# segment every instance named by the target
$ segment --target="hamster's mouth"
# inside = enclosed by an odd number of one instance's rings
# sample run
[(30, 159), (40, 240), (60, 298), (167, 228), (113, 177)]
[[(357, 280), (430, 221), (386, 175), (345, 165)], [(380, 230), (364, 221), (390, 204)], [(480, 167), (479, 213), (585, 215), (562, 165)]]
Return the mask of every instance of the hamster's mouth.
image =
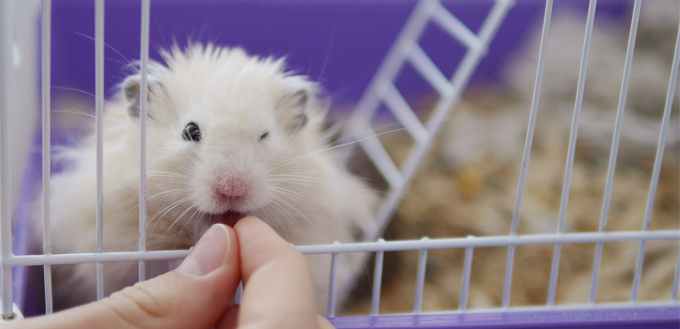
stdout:
[(227, 212), (215, 215), (213, 215), (213, 224), (217, 224), (219, 223), (227, 225), (233, 228), (237, 221), (245, 217), (246, 217), (246, 213), (231, 211), (227, 211)]

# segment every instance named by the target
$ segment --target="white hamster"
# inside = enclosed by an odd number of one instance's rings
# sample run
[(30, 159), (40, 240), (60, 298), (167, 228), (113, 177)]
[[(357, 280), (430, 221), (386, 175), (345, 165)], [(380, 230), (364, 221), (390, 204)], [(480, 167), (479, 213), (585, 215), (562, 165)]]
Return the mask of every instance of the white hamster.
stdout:
[[(366, 185), (343, 168), (322, 132), (327, 105), (320, 100), (318, 86), (304, 77), (284, 70), (284, 59), (252, 57), (241, 49), (193, 44), (183, 50), (176, 47), (162, 54), (167, 65), (151, 61), (149, 71), (147, 175), (147, 250), (189, 249), (212, 222), (232, 223), (245, 214), (257, 216), (265, 221), (287, 240), (296, 245), (354, 241), (359, 236), (372, 236), (375, 229), (373, 214), (378, 197)], [(106, 106), (103, 143), (104, 171), (104, 251), (136, 251), (138, 238), (139, 162), (139, 95), (140, 75), (133, 75), (124, 80), (117, 99)], [(72, 163), (69, 169), (52, 177), (51, 191), (53, 253), (95, 252), (96, 145), (94, 136), (90, 136), (82, 143), (64, 153)], [(95, 264), (54, 266), (55, 308), (60, 309), (96, 299)], [(105, 263), (104, 272), (105, 296), (137, 281), (137, 262)], [(338, 301), (342, 302), (364, 265), (365, 255), (353, 254), (340, 257), (338, 277)], [(309, 257), (320, 312), (325, 311), (330, 269), (330, 255)], [(171, 269), (168, 262), (151, 262), (146, 267), (150, 277)]]

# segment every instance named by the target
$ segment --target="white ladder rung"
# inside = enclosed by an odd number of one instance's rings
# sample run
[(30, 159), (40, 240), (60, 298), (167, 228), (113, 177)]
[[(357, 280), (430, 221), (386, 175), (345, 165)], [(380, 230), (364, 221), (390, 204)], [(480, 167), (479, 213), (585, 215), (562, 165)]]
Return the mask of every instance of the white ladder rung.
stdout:
[(415, 44), (409, 53), (408, 58), (415, 67), (416, 69), (441, 95), (446, 96), (452, 92), (452, 87), (450, 82), (422, 49), (419, 45)]
[(464, 24), (439, 3), (437, 3), (436, 7), (432, 14), (432, 20), (438, 24), (443, 29), (447, 32), (454, 38), (462, 43), (470, 49), (478, 49), (482, 44), (480, 38), (475, 34)]
[(412, 137), (420, 144), (426, 142), (429, 134), (420, 121), (412, 109), (400, 93), (393, 84), (390, 84), (383, 98), (387, 106)]
[(363, 148), (367, 155), (379, 170), (388, 183), (392, 188), (399, 186), (403, 183), (403, 176), (392, 160), (388, 153), (378, 139), (374, 131), (366, 125), (365, 129), (361, 129), (366, 133), (356, 137), (361, 147)]

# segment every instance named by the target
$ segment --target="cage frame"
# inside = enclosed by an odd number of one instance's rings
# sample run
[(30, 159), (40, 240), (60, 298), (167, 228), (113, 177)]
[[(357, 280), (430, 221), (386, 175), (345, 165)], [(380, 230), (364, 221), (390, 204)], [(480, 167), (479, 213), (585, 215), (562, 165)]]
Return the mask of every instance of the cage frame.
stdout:
[[(352, 244), (336, 244), (296, 247), (305, 254), (332, 254), (328, 316), (337, 327), (370, 328), (393, 327), (444, 328), (458, 326), (495, 327), (536, 325), (537, 329), (571, 326), (595, 326), (626, 325), (648, 328), (675, 328), (680, 318), (678, 295), (680, 276), (680, 255), (676, 266), (670, 301), (642, 302), (637, 300), (647, 241), (680, 241), (680, 230), (649, 230), (654, 201), (680, 66), (680, 29), (679, 25), (643, 225), (640, 231), (606, 232), (608, 212), (634, 47), (642, 1), (635, 0), (608, 169), (598, 232), (564, 233), (564, 227), (583, 92), (588, 56), (597, 0), (590, 0), (586, 32), (564, 179), (557, 232), (551, 234), (517, 235), (519, 216), (539, 103), (553, 0), (546, 0), (537, 71), (510, 233), (506, 235), (401, 241), (377, 240)], [(494, 0), (490, 25), (477, 35), (471, 32), (436, 0), (420, 0), (357, 107), (350, 121), (349, 133), (366, 151), (393, 188), (378, 215), (381, 234), (424, 156), (429, 149), (452, 105), (456, 103), (495, 31), (512, 4), (512, 0)], [(21, 317), (12, 297), (13, 266), (43, 266), (45, 275), (45, 293), (47, 312), (52, 312), (50, 269), (52, 265), (91, 262), (97, 264), (98, 299), (103, 297), (103, 264), (107, 262), (139, 261), (139, 280), (145, 280), (144, 261), (182, 259), (189, 250), (147, 251), (144, 238), (146, 218), (145, 199), (145, 179), (140, 179), (140, 215), (138, 252), (102, 252), (103, 227), (102, 152), (98, 152), (97, 231), (97, 253), (51, 254), (49, 206), (43, 208), (43, 255), (14, 255), (12, 251), (12, 222), (9, 162), (10, 142), (7, 113), (11, 106), (10, 84), (12, 32), (9, 0), (1, 0), (3, 30), (0, 45), (1, 138), (0, 157), (0, 247), (2, 319), (9, 320)], [(376, 256), (370, 317), (335, 317), (335, 277), (338, 254), (352, 252), (374, 252)], [(459, 309), (443, 313), (422, 312), (422, 297), (427, 251), (437, 249), (465, 249), (464, 274)], [(546, 305), (533, 307), (509, 306), (515, 246), (545, 244), (555, 246)], [(603, 244), (617, 241), (640, 241), (631, 298), (627, 303), (595, 303), (595, 294)], [(380, 315), (379, 308), (384, 252), (400, 250), (420, 251), (412, 315)], [(471, 265), (476, 247), (508, 247), (502, 307), (498, 309), (468, 310), (466, 306)], [(587, 305), (563, 306), (554, 304), (562, 244), (596, 243), (589, 300)], [(448, 29), (452, 36), (474, 53), (460, 76), (458, 69), (451, 79), (442, 76), (417, 45), (419, 34), (430, 19)], [(419, 144), (408, 163), (399, 169), (385, 157), (385, 152), (375, 139), (366, 138), (367, 125), (380, 102), (384, 102)], [(444, 98), (433, 114), (435, 124), (424, 127), (408, 110), (392, 83), (405, 61), (410, 61), (424, 72), (426, 78)], [(99, 151), (102, 145), (104, 21), (104, 0), (96, 0), (96, 80), (96, 130)], [(42, 123), (50, 121), (50, 40), (51, 0), (42, 0)], [(142, 6), (141, 51), (141, 127), (146, 125), (146, 93), (149, 38), (150, 0), (140, 0)], [(49, 204), (49, 157), (43, 157), (43, 202)], [(42, 124), (43, 154), (50, 154), (50, 124)], [(145, 132), (142, 128), (140, 173), (144, 178), (146, 153)]]

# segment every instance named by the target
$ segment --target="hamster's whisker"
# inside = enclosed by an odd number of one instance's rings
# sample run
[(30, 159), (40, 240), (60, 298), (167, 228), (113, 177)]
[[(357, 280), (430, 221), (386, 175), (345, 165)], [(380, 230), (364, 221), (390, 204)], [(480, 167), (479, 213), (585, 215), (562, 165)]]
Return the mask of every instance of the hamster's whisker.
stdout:
[[(185, 210), (176, 218), (175, 218), (170, 226), (166, 228), (165, 232), (160, 236), (159, 241), (163, 241), (165, 236), (170, 232), (173, 228), (182, 218), (186, 214), (195, 207), (192, 205)], [(181, 231), (176, 235), (178, 236), (180, 235)]]
[[(204, 213), (200, 212), (200, 208), (197, 207), (198, 219), (194, 220), (193, 231), (193, 239), (194, 243), (198, 241), (200, 237), (196, 234), (198, 234), (198, 227), (201, 221), (208, 217), (209, 216)], [(210, 225), (213, 223), (209, 223)]]
[[(187, 196), (179, 199), (162, 208), (156, 212), (156, 215), (150, 219), (149, 218), (149, 223), (153, 221), (155, 218), (159, 217), (159, 218), (164, 216), (170, 211), (176, 207), (183, 202), (190, 200), (190, 196)], [(156, 197), (162, 194), (165, 194), (165, 192), (161, 192), (155, 195), (152, 197)]]
[(293, 202), (299, 206), (303, 206), (299, 201), (303, 202), (314, 208), (318, 208), (316, 204), (315, 204), (308, 198), (294, 191), (282, 188), (274, 187), (273, 186), (273, 190), (277, 192), (282, 196), (287, 197), (286, 199), (280, 197), (279, 200), (292, 209), (306, 221), (309, 223), (312, 221), (303, 214), (295, 207), (289, 202)]
[[(319, 178), (312, 176), (306, 172), (295, 172), (293, 173), (276, 173), (271, 175), (272, 181), (277, 182), (288, 182), (293, 183), (304, 182), (308, 183), (313, 184), (308, 186), (318, 186), (325, 187), (323, 180)], [(373, 181), (372, 179), (359, 177), (353, 175), (348, 173), (338, 173), (339, 176), (345, 178), (354, 178), (362, 180), (369, 182)], [(375, 189), (365, 188), (361, 191), (377, 192), (382, 194), (386, 193)], [(320, 183), (318, 185), (313, 183)], [(333, 186), (334, 189), (338, 187)]]
[[(397, 122), (391, 122), (375, 127), (373, 127), (355, 132), (354, 135), (361, 135), (370, 132), (375, 134), (366, 137), (373, 137), (407, 130), (411, 128), (420, 126), (425, 127), (430, 126), (434, 124), (429, 122), (416, 125), (403, 126), (400, 128), (390, 128), (401, 126), (401, 124)], [(352, 139), (356, 138), (352, 135), (345, 135), (332, 142), (337, 143), (348, 139)], [(377, 134), (376, 131), (380, 131)], [(388, 129), (390, 130), (383, 130)]]
[[(298, 210), (299, 207), (304, 207), (304, 205), (300, 204), (299, 200), (292, 198), (284, 199), (286, 198), (278, 198), (277, 200), (280, 205), (285, 208), (291, 210), (297, 214), (296, 216), (289, 216), (288, 220), (295, 225), (299, 227), (301, 221), (307, 222), (308, 224), (313, 222), (309, 218)], [(286, 212), (290, 215), (290, 211)]]
[(288, 231), (286, 225), (282, 225), (283, 220), (291, 222), (292, 216), (290, 210), (285, 207), (281, 202), (281, 198), (278, 196), (273, 196), (271, 205), (277, 209), (278, 209), (278, 212), (274, 213), (272, 208), (272, 215), (271, 219), (279, 225), (282, 226), (283, 231)]
[(183, 192), (189, 192), (193, 190), (189, 188), (179, 188), (175, 189), (165, 190), (154, 194), (150, 196), (147, 196), (146, 200), (147, 202), (159, 196), (171, 193), (177, 193), (181, 195), (185, 193)]
[[(282, 162), (275, 165), (272, 170), (294, 163), (303, 159), (320, 153), (347, 146), (358, 143), (362, 141), (388, 134), (409, 129), (406, 126), (401, 128), (395, 129), (378, 133), (355, 140), (348, 142), (331, 146), (326, 148), (290, 159), (282, 161)], [(429, 124), (423, 124), (423, 126), (427, 126)]]
[(383, 195), (387, 194), (387, 192), (369, 188), (354, 188), (334, 186), (328, 186), (320, 180), (288, 179), (272, 179), (271, 182), (282, 183), (286, 183), (294, 185), (310, 187), (315, 188), (315, 187), (326, 188), (330, 188), (342, 191), (364, 191), (378, 194)]
[(64, 113), (78, 115), (85, 116), (94, 119), (95, 117), (95, 115), (82, 111), (75, 109), (55, 109), (51, 112)]
[(316, 182), (320, 181), (320, 178), (309, 176), (310, 177), (300, 176), (278, 176), (274, 175), (270, 178), (273, 180), (280, 181), (287, 181), (308, 182)]
[[(312, 220), (305, 215), (300, 213), (295, 206), (290, 203), (291, 202), (298, 206), (302, 207), (306, 204), (321, 211), (323, 215), (327, 218), (333, 218), (332, 214), (328, 213), (327, 210), (322, 207), (319, 207), (312, 201), (307, 197), (295, 191), (283, 188), (275, 187), (274, 186), (274, 190), (282, 196), (288, 197), (286, 199), (280, 198), (280, 197), (276, 199), (282, 202), (289, 207), (297, 212), (301, 217), (300, 219), (306, 221), (307, 225), (315, 226), (318, 228), (322, 227), (321, 222), (317, 219)], [(343, 232), (350, 241), (354, 239), (350, 236), (352, 235), (347, 232)], [(285, 200), (291, 201), (289, 203)], [(304, 204), (300, 203), (303, 202)]]
[[(298, 177), (290, 176), (292, 177), (283, 177), (273, 176), (269, 179), (274, 182), (287, 183), (293, 183), (305, 186), (316, 187), (323, 187), (327, 186), (323, 179), (316, 177), (306, 177), (302, 176)], [(310, 185), (304, 185), (308, 183)]]
[(302, 186), (314, 188), (323, 187), (325, 186), (321, 183), (315, 184), (309, 182), (290, 180), (272, 180), (272, 182), (288, 184)]
[(270, 206), (275, 208), (279, 210), (277, 213), (273, 213), (274, 209), (272, 209), (272, 215), (270, 218), (271, 223), (276, 226), (276, 231), (283, 232), (287, 235), (289, 235), (288, 229), (286, 225), (281, 225), (282, 221), (281, 220), (281, 216), (290, 221), (290, 212), (282, 206), (279, 202), (278, 198), (273, 198), (272, 203), (271, 201)]
[[(175, 189), (171, 190), (168, 190), (160, 192), (146, 198), (147, 202), (150, 200), (155, 198), (161, 195), (173, 192), (177, 192), (190, 191), (190, 189)], [(126, 217), (129, 213), (135, 209), (138, 209), (139, 205), (139, 201), (124, 213), (122, 217)]]
[(304, 227), (318, 229), (322, 227), (322, 221), (319, 221), (319, 218), (310, 218), (306, 215), (297, 210), (300, 208), (305, 208), (305, 205), (309, 205), (310, 207), (318, 210), (322, 210), (322, 215), (328, 218), (332, 217), (326, 211), (317, 206), (312, 202), (301, 196), (296, 197), (290, 195), (286, 198), (279, 198), (279, 201), (288, 208), (294, 211), (299, 216), (290, 216), (289, 221), (300, 229), (304, 229)]
[[(177, 244), (182, 234), (186, 229), (189, 223), (193, 222), (197, 223), (199, 222), (193, 220), (195, 216), (199, 213), (200, 209), (196, 206), (195, 209), (191, 216), (190, 216), (188, 220), (186, 220), (180, 231), (176, 236), (177, 236), (173, 245), (173, 249), (177, 249)], [(191, 207), (186, 210), (193, 208)], [(194, 229), (195, 233), (196, 229)]]
[(147, 226), (153, 222), (154, 224), (150, 232), (154, 232), (157, 225), (165, 215), (183, 203), (189, 200), (191, 198), (189, 197), (185, 197), (174, 202), (158, 211), (152, 218), (148, 220), (147, 225)]
[[(311, 182), (323, 182), (321, 179), (316, 177), (302, 174), (302, 175), (277, 174), (276, 174), (274, 174), (270, 177), (277, 179), (281, 177), (285, 179), (288, 177), (295, 178), (300, 178), (296, 181), (301, 181), (305, 179), (307, 179)], [(349, 179), (350, 178), (354, 178), (367, 182), (371, 182), (374, 180), (373, 179), (361, 177), (358, 177), (348, 173), (339, 173), (338, 176)], [(365, 189), (369, 191), (371, 190)]]
[(275, 173), (271, 175), (272, 178), (281, 179), (293, 179), (308, 180), (312, 180), (319, 179), (316, 174), (310, 173), (297, 173), (283, 174)]
[[(105, 42), (104, 41), (104, 45), (109, 49), (113, 51), (119, 55), (125, 62), (123, 63), (127, 63), (127, 65), (133, 66), (134, 64), (129, 60), (119, 51), (110, 45)], [(80, 36), (92, 40), (90, 41), (95, 41), (95, 38), (91, 36), (78, 32), (72, 32), (75, 34)]]
[[(71, 91), (75, 92), (89, 96), (96, 99), (96, 95), (87, 91), (75, 88), (60, 86), (52, 86), (53, 89), (63, 90), (67, 91)], [(114, 102), (104, 99), (105, 104), (114, 104)]]
[(152, 174), (154, 175), (159, 173), (164, 174), (167, 176), (174, 176), (182, 178), (191, 178), (189, 177), (191, 176), (182, 174), (175, 172), (164, 171), (158, 170), (154, 170), (152, 171), (147, 171), (147, 175)]
[[(166, 229), (164, 233), (160, 237), (156, 237), (158, 246), (159, 245), (164, 242), (164, 236), (171, 231), (170, 230), (174, 224), (178, 221), (189, 211), (193, 208), (195, 208), (194, 212), (186, 222), (183, 226), (181, 230), (176, 234), (176, 238), (173, 246), (173, 250), (177, 248), (177, 243), (182, 235), (181, 235), (187, 227), (188, 223), (192, 221), (194, 217), (198, 214), (199, 219), (194, 221), (195, 223), (193, 233), (193, 240), (190, 244), (195, 243), (198, 239), (197, 234), (196, 236), (198, 225), (202, 217), (207, 216), (207, 214), (200, 211), (200, 208), (192, 204), (176, 219), (174, 220), (172, 225)], [(206, 195), (198, 200), (198, 203), (208, 198)]]
[[(274, 187), (278, 192), (290, 197), (290, 201), (294, 202), (300, 206), (304, 206), (299, 201), (303, 202), (311, 207), (323, 211), (321, 212), (329, 218), (333, 217), (322, 207), (320, 207), (315, 203), (308, 197), (304, 195), (293, 190), (283, 188), (279, 187)], [(315, 224), (315, 221), (312, 221), (304, 215), (306, 221), (307, 219), (308, 223)]]
[[(58, 113), (62, 113), (82, 116), (89, 117), (87, 118), (93, 120), (97, 117), (95, 115), (78, 109), (60, 108), (62, 109), (54, 109), (53, 112)], [(123, 125), (133, 127), (132, 123), (125, 121), (115, 120), (104, 115), (104, 121), (108, 123), (112, 123), (118, 125)], [(94, 125), (88, 128), (94, 129)]]
[(287, 227), (287, 229), (294, 232), (298, 231), (303, 228), (301, 221), (306, 221), (306, 217), (302, 218), (300, 212), (294, 207), (284, 200), (280, 199), (278, 201), (279, 209), (283, 209), (285, 215), (281, 221), (283, 226)]
[[(119, 183), (107, 189), (104, 193), (109, 193), (115, 189), (120, 187), (122, 185), (135, 181), (139, 181), (140, 177), (140, 175), (135, 175), (137, 176), (132, 176), (119, 182)], [(156, 177), (173, 177), (175, 176), (165, 175), (158, 175), (154, 173), (147, 173), (147, 181), (149, 177), (155, 178)], [(105, 175), (105, 177), (110, 177), (109, 175)]]
[(277, 226), (275, 222), (274, 224), (275, 219), (274, 212), (272, 208), (274, 204), (268, 204), (268, 205), (264, 207), (259, 209), (251, 215), (258, 217), (264, 221), (272, 224), (270, 224), (274, 229), (278, 231), (278, 227)]
[(273, 178), (272, 177), (271, 182), (275, 183), (284, 184), (293, 184), (301, 186), (305, 186), (314, 188), (317, 187), (325, 187), (325, 184), (319, 180), (294, 179), (281, 179)]
[(187, 175), (176, 174), (174, 175), (170, 173), (147, 173), (146, 177), (148, 182), (150, 179), (161, 178), (168, 178), (187, 179), (191, 177)]
[(361, 139), (341, 144), (332, 146), (313, 152), (292, 158), (281, 162), (275, 165), (271, 170), (274, 170), (283, 167), (314, 155), (332, 150), (354, 144), (368, 139), (377, 137), (382, 134), (376, 134), (376, 135), (365, 137)]
[(139, 180), (139, 177), (132, 177), (121, 181), (115, 185), (105, 190), (104, 193), (106, 195), (125, 184), (128, 183), (132, 182), (136, 180)]
[(321, 179), (316, 177), (306, 177), (302, 176), (296, 177), (292, 176), (288, 177), (281, 177), (274, 175), (271, 178), (272, 181), (279, 182), (297, 182), (314, 183), (321, 182)]
[(273, 176), (280, 177), (309, 177), (315, 173), (312, 172), (290, 172), (286, 173), (279, 173), (273, 174)]

